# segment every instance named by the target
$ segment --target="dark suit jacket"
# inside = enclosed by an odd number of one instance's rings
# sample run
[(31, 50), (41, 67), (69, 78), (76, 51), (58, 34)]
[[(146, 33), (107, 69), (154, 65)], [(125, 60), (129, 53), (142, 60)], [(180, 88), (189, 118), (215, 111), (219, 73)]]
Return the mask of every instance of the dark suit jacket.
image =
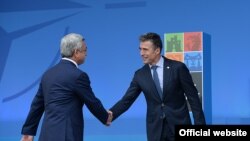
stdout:
[(129, 108), (139, 95), (143, 91), (147, 104), (147, 115), (146, 119), (147, 125), (147, 135), (148, 141), (160, 141), (161, 134), (162, 130), (163, 120), (165, 117), (167, 121), (167, 125), (172, 133), (169, 134), (174, 134), (174, 126), (178, 124), (191, 124), (188, 107), (185, 99), (185, 95), (186, 95), (191, 106), (192, 111), (194, 116), (194, 120), (195, 124), (205, 124), (205, 120), (200, 101), (198, 96), (198, 92), (193, 83), (192, 78), (186, 65), (181, 62), (176, 61), (168, 59), (164, 57), (163, 80), (163, 98), (161, 99), (154, 84), (149, 65), (145, 65), (140, 69), (135, 72), (134, 77), (126, 93), (120, 101), (119, 101), (110, 109), (113, 113), (114, 119), (119, 116)]
[(32, 103), (28, 116), (24, 125), (22, 129), (22, 134), (31, 135), (35, 135), (37, 130), (38, 125), (41, 117), (44, 112), (44, 117), (41, 131), (39, 139), (41, 141), (83, 141), (83, 126), (84, 126), (82, 110), (83, 105), (86, 104), (91, 113), (96, 117), (104, 124), (107, 122), (108, 115), (101, 102), (97, 99), (92, 91), (90, 84), (90, 81), (87, 74), (79, 69), (71, 62), (67, 60), (61, 60), (60, 63), (55, 66), (44, 73), (37, 93)]

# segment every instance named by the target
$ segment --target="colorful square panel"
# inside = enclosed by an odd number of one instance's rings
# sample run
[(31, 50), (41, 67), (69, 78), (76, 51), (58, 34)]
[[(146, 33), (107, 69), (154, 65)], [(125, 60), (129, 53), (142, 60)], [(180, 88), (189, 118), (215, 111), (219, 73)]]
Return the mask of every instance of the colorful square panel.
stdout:
[(183, 53), (166, 53), (165, 56), (170, 59), (179, 61), (184, 62), (184, 58)]
[(165, 39), (165, 48), (166, 52), (183, 52), (184, 48), (183, 50), (183, 33), (174, 33), (170, 34), (165, 34), (164, 41)]
[(184, 62), (190, 71), (202, 71), (203, 59), (203, 57), (202, 52), (188, 52), (186, 53), (185, 51), (184, 56)]
[(201, 51), (202, 49), (202, 32), (188, 32), (184, 33), (184, 49), (185, 53), (187, 51)]

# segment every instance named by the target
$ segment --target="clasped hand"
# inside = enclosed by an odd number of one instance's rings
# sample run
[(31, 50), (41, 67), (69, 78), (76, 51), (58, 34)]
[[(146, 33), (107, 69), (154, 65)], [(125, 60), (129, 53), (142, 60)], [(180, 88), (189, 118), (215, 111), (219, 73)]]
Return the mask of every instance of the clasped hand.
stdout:
[(106, 126), (110, 126), (113, 118), (113, 112), (109, 110), (107, 110), (108, 114), (108, 120), (107, 118)]

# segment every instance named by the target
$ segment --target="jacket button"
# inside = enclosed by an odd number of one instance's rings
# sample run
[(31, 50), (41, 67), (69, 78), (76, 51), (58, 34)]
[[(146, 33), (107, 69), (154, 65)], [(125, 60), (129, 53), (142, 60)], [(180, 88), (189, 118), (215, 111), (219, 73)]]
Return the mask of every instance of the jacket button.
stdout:
[(161, 107), (164, 107), (166, 105), (163, 103), (162, 102)]
[(165, 113), (163, 113), (160, 117), (160, 119), (165, 119), (166, 115), (165, 117)]

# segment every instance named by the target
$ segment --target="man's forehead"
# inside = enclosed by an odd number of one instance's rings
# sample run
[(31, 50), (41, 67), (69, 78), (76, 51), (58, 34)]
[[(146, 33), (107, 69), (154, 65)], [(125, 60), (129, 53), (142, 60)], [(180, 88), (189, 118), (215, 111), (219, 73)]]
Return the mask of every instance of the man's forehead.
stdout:
[(148, 41), (144, 41), (140, 42), (140, 47), (142, 45), (153, 46), (153, 42), (149, 40)]

